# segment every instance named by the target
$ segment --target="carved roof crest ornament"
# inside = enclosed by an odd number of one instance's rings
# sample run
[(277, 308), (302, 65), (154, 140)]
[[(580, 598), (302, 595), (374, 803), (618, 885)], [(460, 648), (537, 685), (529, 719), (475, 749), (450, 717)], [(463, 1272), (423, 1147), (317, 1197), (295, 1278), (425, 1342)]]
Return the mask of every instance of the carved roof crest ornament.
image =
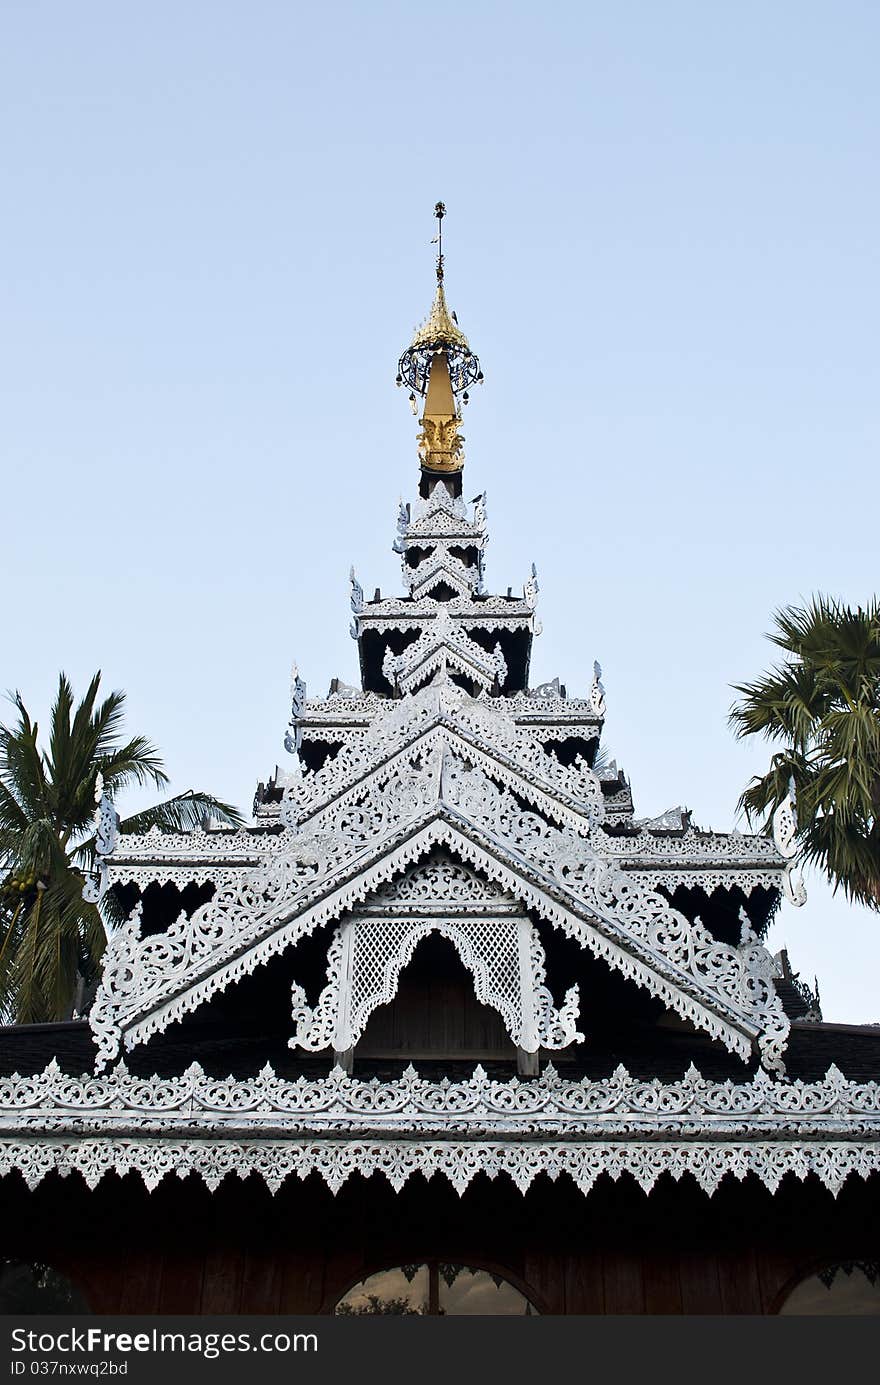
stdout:
[(117, 846), (119, 817), (108, 794), (105, 792), (103, 776), (100, 772), (96, 775), (95, 796), (96, 805), (95, 818), (95, 864), (92, 873), (87, 877), (82, 894), (85, 901), (89, 903), (98, 904), (106, 891), (108, 883), (108, 862)]
[(787, 900), (796, 907), (800, 907), (806, 902), (807, 896), (802, 874), (794, 868), (794, 860), (798, 852), (798, 817), (796, 787), (793, 775), (789, 780), (788, 793), (777, 806), (772, 817), (772, 829), (773, 839), (780, 853), (787, 862), (783, 883), (784, 894)]
[(292, 754), (298, 754), (302, 741), (301, 721), (306, 705), (306, 685), (300, 674), (295, 661), (291, 669), (291, 709), (290, 718), (284, 741), (285, 749)]
[(589, 700), (591, 708), (597, 717), (604, 718), (606, 710), (605, 690), (601, 681), (602, 671), (599, 661), (593, 661), (594, 676), (590, 691)]

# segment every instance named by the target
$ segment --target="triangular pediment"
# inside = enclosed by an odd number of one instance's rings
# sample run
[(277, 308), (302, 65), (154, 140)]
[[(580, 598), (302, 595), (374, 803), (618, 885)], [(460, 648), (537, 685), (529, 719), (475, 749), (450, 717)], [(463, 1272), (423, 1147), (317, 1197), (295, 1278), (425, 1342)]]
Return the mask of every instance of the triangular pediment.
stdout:
[(393, 711), (370, 729), (364, 738), (345, 747), (317, 773), (289, 785), (281, 813), (286, 823), (304, 831), (388, 785), (418, 763), (427, 777), (433, 774), (439, 798), (439, 765), (444, 753), (469, 763), (556, 822), (585, 834), (605, 817), (601, 783), (583, 759), (565, 765), (532, 735), (492, 709), (492, 699), (471, 698), (444, 678), (401, 702), (399, 711)]
[(479, 581), (479, 569), (475, 566), (469, 566), (443, 548), (439, 548), (430, 558), (424, 560), (416, 570), (407, 570), (406, 576), (411, 595), (416, 599), (430, 593), (437, 584), (443, 581), (452, 586), (459, 598), (469, 595)]
[(508, 890), (458, 859), (435, 853), (379, 887), (358, 906), (359, 913), (407, 912), (411, 913), (445, 911), (465, 909), (471, 912), (524, 911), (525, 906)]
[(778, 1065), (789, 1026), (772, 984), (773, 961), (753, 937), (745, 935), (739, 948), (717, 942), (702, 925), (679, 914), (664, 897), (601, 856), (589, 839), (523, 809), (516, 796), (474, 765), (453, 755), (447, 744), (431, 761), (397, 772), (384, 787), (297, 832), (256, 870), (246, 871), (188, 919), (182, 916), (165, 934), (142, 938), (136, 917), (115, 934), (108, 950), (103, 982), (90, 1017), (103, 1061), (113, 1056), (122, 1038), (128, 1046), (140, 1042), (322, 925), (342, 916), (441, 846), (678, 1013), (747, 1059), (757, 1041), (767, 1063)]

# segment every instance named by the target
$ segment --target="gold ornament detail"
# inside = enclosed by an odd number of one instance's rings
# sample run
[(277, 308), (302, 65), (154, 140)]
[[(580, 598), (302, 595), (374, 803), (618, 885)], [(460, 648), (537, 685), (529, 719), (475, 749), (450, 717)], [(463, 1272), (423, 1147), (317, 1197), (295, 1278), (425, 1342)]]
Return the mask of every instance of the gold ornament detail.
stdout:
[(447, 210), (441, 201), (435, 205), (437, 236), (436, 290), (429, 317), (415, 332), (410, 344), (398, 361), (397, 386), (410, 386), (409, 402), (415, 415), (418, 411), (418, 395), (425, 399), (417, 441), (421, 466), (425, 471), (446, 473), (461, 471), (464, 461), (463, 438), (459, 431), (461, 423), (461, 407), (469, 402), (469, 387), (484, 380), (479, 363), (446, 300), (444, 285), (444, 261), (442, 239), (442, 222)]
[(426, 415), (422, 420), (422, 432), (417, 436), (417, 440), (421, 465), (428, 470), (442, 472), (452, 472), (460, 470), (464, 465), (463, 436), (459, 433), (460, 421), (455, 417), (430, 417)]

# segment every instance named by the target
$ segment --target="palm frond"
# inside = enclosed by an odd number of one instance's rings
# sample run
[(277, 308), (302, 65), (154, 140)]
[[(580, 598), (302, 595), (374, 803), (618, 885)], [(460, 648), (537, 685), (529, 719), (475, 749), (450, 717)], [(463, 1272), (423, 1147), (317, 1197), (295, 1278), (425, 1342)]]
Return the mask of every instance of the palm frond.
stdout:
[(142, 787), (151, 783), (160, 789), (169, 782), (161, 757), (156, 747), (145, 738), (138, 736), (104, 756), (100, 762), (100, 768), (107, 790), (117, 793), (134, 782)]
[[(112, 798), (131, 785), (163, 787), (169, 782), (157, 748), (143, 736), (122, 739), (125, 694), (116, 690), (99, 703), (100, 672), (92, 678), (83, 698), (76, 704), (70, 680), (61, 672), (52, 708), (47, 755), (40, 750), (38, 732), (19, 693), (12, 698), (18, 714), (15, 724), (0, 727), (0, 1019), (26, 1023), (67, 1017), (79, 985), (94, 979), (106, 942), (105, 917), (112, 924), (116, 899), (108, 896), (102, 911), (82, 899), (84, 872), (93, 866), (95, 849), (94, 824), (96, 779), (100, 773)], [(123, 831), (144, 831), (155, 825), (166, 830), (193, 830), (209, 817), (234, 827), (244, 823), (238, 810), (206, 793), (191, 791), (169, 799), (124, 821)]]
[(156, 826), (163, 830), (180, 832), (191, 831), (202, 826), (206, 818), (213, 818), (225, 825), (237, 827), (243, 825), (245, 819), (238, 809), (208, 794), (198, 791), (188, 791), (120, 821), (120, 831), (124, 833), (143, 833)]
[(0, 727), (0, 780), (27, 816), (42, 815), (51, 811), (44, 761), (38, 747), (38, 725), (31, 721), (20, 695), (16, 693), (13, 698), (19, 712), (19, 724), (14, 728)]
[(6, 784), (0, 781), (0, 831), (21, 831), (26, 827), (28, 820), (26, 813)]
[(788, 654), (788, 661), (754, 682), (735, 686), (741, 698), (731, 710), (730, 722), (737, 737), (760, 735), (785, 747), (773, 756), (769, 772), (752, 780), (738, 801), (751, 821), (764, 818), (764, 830), (769, 830), (771, 813), (787, 794), (789, 775), (793, 773), (798, 791), (799, 837), (802, 857), (818, 866), (851, 897), (880, 910), (880, 598), (854, 610), (835, 598), (818, 595), (806, 606), (777, 610), (771, 640)]

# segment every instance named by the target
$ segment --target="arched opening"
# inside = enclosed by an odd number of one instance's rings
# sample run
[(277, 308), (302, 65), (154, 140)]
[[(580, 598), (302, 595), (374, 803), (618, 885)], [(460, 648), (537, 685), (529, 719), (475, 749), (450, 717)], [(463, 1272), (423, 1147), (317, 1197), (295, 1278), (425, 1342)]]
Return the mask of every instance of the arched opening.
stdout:
[(397, 991), (392, 1001), (375, 1008), (355, 1049), (358, 1059), (399, 1057), (414, 1060), (448, 1056), (467, 1060), (513, 1059), (516, 1051), (498, 1011), (476, 999), (473, 977), (465, 966), (452, 942), (433, 932), (419, 942), (408, 965), (401, 972)]
[(485, 1269), (438, 1260), (430, 1260), (378, 1271), (352, 1286), (335, 1305), (333, 1313), (339, 1316), (383, 1315), (420, 1315), (443, 1316), (463, 1315), (520, 1316), (539, 1315), (539, 1311), (520, 1289), (503, 1276)]
[(444, 580), (440, 580), (424, 594), (437, 602), (447, 603), (454, 600), (459, 596), (459, 592)]
[(3, 1258), (0, 1262), (0, 1314), (28, 1315), (33, 1314), (88, 1314), (90, 1310), (82, 1293), (69, 1278), (49, 1265)]
[(785, 1293), (778, 1311), (781, 1315), (829, 1315), (880, 1316), (880, 1261), (853, 1260), (836, 1262), (824, 1266), (801, 1278)]

